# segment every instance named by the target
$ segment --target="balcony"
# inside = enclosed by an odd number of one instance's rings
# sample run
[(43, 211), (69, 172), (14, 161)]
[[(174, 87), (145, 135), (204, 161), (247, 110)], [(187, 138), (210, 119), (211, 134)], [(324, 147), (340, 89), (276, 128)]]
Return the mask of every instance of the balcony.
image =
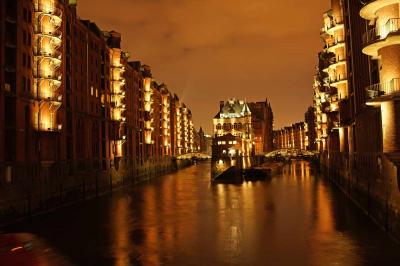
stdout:
[(40, 123), (39, 126), (39, 131), (53, 133), (57, 133), (61, 132), (62, 128), (62, 126), (61, 124), (53, 125), (44, 123)]
[(325, 26), (325, 32), (330, 35), (334, 35), (335, 31), (339, 29), (344, 29), (344, 25), (343, 18), (342, 16), (337, 16), (339, 17), (335, 17), (331, 18), (331, 20), (329, 24)]
[(57, 90), (61, 85), (62, 81), (61, 83), (62, 76), (60, 75), (55, 75), (51, 77), (36, 77), (35, 80), (38, 84), (39, 87), (42, 82), (49, 82), (50, 85), (48, 86), (52, 87), (53, 90)]
[(392, 45), (396, 45), (400, 44), (400, 18), (393, 18), (388, 20), (386, 24), (380, 27), (376, 27), (370, 30), (364, 34), (363, 39), (363, 47), (364, 45), (363, 53), (370, 56), (374, 58), (378, 58), (378, 52), (381, 48)]
[(126, 71), (125, 70), (125, 67), (122, 65), (120, 65), (116, 66), (118, 65), (114, 65), (110, 67), (113, 69), (118, 70), (122, 72)]
[(41, 14), (45, 15), (50, 16), (55, 19), (62, 20), (62, 16), (63, 14), (61, 9), (54, 6), (53, 5), (35, 4), (35, 12)]
[(330, 78), (329, 81), (329, 85), (335, 87), (341, 84), (346, 83), (347, 83), (347, 77), (337, 76), (333, 78)]
[(40, 100), (52, 102), (56, 102), (61, 103), (62, 101), (62, 95), (56, 92), (50, 92), (52, 91), (47, 92), (41, 91), (43, 92), (35, 92), (31, 94), (31, 97), (36, 100)]
[(57, 60), (62, 60), (62, 52), (56, 48), (52, 48), (48, 50), (50, 51), (46, 51), (43, 49), (34, 49), (34, 56), (38, 56), (42, 57), (53, 58)]
[(61, 57), (61, 53), (55, 53), (51, 54), (43, 52), (44, 53), (38, 52), (34, 52), (35, 60), (39, 65), (38, 66), (39, 68), (43, 68), (44, 67), (40, 64), (46, 63), (51, 68), (53, 72), (57, 71), (61, 66), (62, 62)]
[(375, 84), (367, 87), (366, 89), (367, 97), (369, 100), (367, 104), (372, 105), (374, 105), (374, 103), (378, 103), (389, 98), (395, 94), (397, 94), (396, 95), (400, 93), (400, 78), (395, 78), (390, 81), (382, 83)]
[(40, 27), (35, 27), (34, 32), (37, 35), (41, 37), (53, 38), (54, 39), (60, 43), (61, 43), (62, 37), (62, 32), (61, 30), (56, 28), (52, 30), (46, 31), (44, 30)]
[(336, 49), (340, 48), (345, 46), (345, 37), (343, 35), (339, 35), (333, 38), (335, 39), (331, 42), (327, 42), (325, 46), (326, 51), (334, 53)]
[(33, 73), (35, 78), (40, 79), (46, 79), (56, 81), (61, 81), (62, 76), (61, 72), (62, 72), (60, 61), (53, 58), (41, 57), (35, 57), (35, 65)]
[(374, 20), (377, 16), (377, 11), (382, 8), (393, 4), (398, 4), (398, 0), (364, 0), (365, 5), (360, 11), (360, 16), (365, 19), (368, 20)]
[(329, 65), (324, 69), (322, 70), (325, 72), (329, 72), (330, 69), (336, 69), (337, 66), (338, 68), (338, 66), (346, 64), (346, 59), (343, 59), (333, 58), (333, 60), (330, 60)]
[(112, 77), (111, 82), (113, 82), (120, 85), (121, 86), (125, 85), (126, 82), (124, 78), (122, 77), (118, 78), (113, 78)]

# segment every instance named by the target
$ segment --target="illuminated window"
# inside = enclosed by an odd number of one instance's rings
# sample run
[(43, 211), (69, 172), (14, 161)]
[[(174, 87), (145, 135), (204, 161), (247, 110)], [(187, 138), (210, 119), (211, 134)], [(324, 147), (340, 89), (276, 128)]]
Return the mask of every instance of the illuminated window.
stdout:
[(7, 183), (11, 183), (12, 181), (12, 170), (11, 166), (7, 166), (5, 169), (5, 182)]
[(223, 150), (222, 153), (225, 154), (227, 153), (226, 150)]

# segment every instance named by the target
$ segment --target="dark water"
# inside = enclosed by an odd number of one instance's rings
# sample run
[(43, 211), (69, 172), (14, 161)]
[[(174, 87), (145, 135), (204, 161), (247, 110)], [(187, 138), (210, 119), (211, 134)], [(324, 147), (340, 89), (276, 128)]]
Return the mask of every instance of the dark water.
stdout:
[[(325, 181), (315, 177), (307, 163), (298, 162), (285, 168), (284, 173), (268, 182), (246, 183), (242, 185), (210, 185), (210, 165), (202, 164), (188, 168), (178, 173), (165, 176), (144, 184), (39, 217), (5, 230), (5, 234), (0, 236), (0, 265), (280, 265), (400, 265), (400, 246), (394, 243), (363, 214), (347, 200), (341, 192)], [(26, 247), (11, 252), (1, 248), (1, 241)]]

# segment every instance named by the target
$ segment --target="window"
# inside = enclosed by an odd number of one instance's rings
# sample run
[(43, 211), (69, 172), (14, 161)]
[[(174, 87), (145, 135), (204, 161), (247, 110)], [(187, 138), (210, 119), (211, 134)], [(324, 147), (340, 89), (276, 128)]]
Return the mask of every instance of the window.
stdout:
[(223, 126), (223, 129), (226, 131), (230, 131), (232, 128), (231, 124), (227, 123), (226, 122)]
[(23, 57), (22, 58), (23, 62), (22, 62), (24, 67), (26, 67), (27, 63), (27, 57), (26, 53), (23, 53)]
[(11, 166), (6, 166), (5, 171), (5, 182), (7, 183), (11, 183), (12, 181), (12, 170)]
[(26, 89), (26, 77), (22, 77), (21, 84), (22, 91), (25, 91)]
[(27, 33), (24, 29), (23, 32), (23, 44), (26, 45), (28, 43), (27, 38)]
[(23, 20), (27, 22), (28, 20), (28, 12), (27, 8), (23, 8)]

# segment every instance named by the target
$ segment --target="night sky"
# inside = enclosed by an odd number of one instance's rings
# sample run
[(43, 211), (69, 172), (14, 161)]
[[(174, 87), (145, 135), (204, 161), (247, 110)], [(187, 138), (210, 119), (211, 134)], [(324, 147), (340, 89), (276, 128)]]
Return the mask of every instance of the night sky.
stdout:
[(269, 99), (275, 116), (275, 129), (304, 119), (304, 114), (308, 106), (312, 104), (313, 91), (312, 83), (318, 51), (323, 47), (318, 33), (322, 25), (322, 15), (329, 7), (329, 0), (147, 0), (78, 0), (78, 13), (81, 18), (92, 20), (104, 30), (115, 30), (122, 33), (124, 50), (130, 52), (133, 60), (139, 60), (152, 67), (153, 75), (159, 83), (165, 82), (171, 91), (176, 92), (192, 111), (196, 128), (202, 126), (208, 133), (212, 133), (212, 119), (219, 109), (219, 101), (233, 97), (253, 101)]

